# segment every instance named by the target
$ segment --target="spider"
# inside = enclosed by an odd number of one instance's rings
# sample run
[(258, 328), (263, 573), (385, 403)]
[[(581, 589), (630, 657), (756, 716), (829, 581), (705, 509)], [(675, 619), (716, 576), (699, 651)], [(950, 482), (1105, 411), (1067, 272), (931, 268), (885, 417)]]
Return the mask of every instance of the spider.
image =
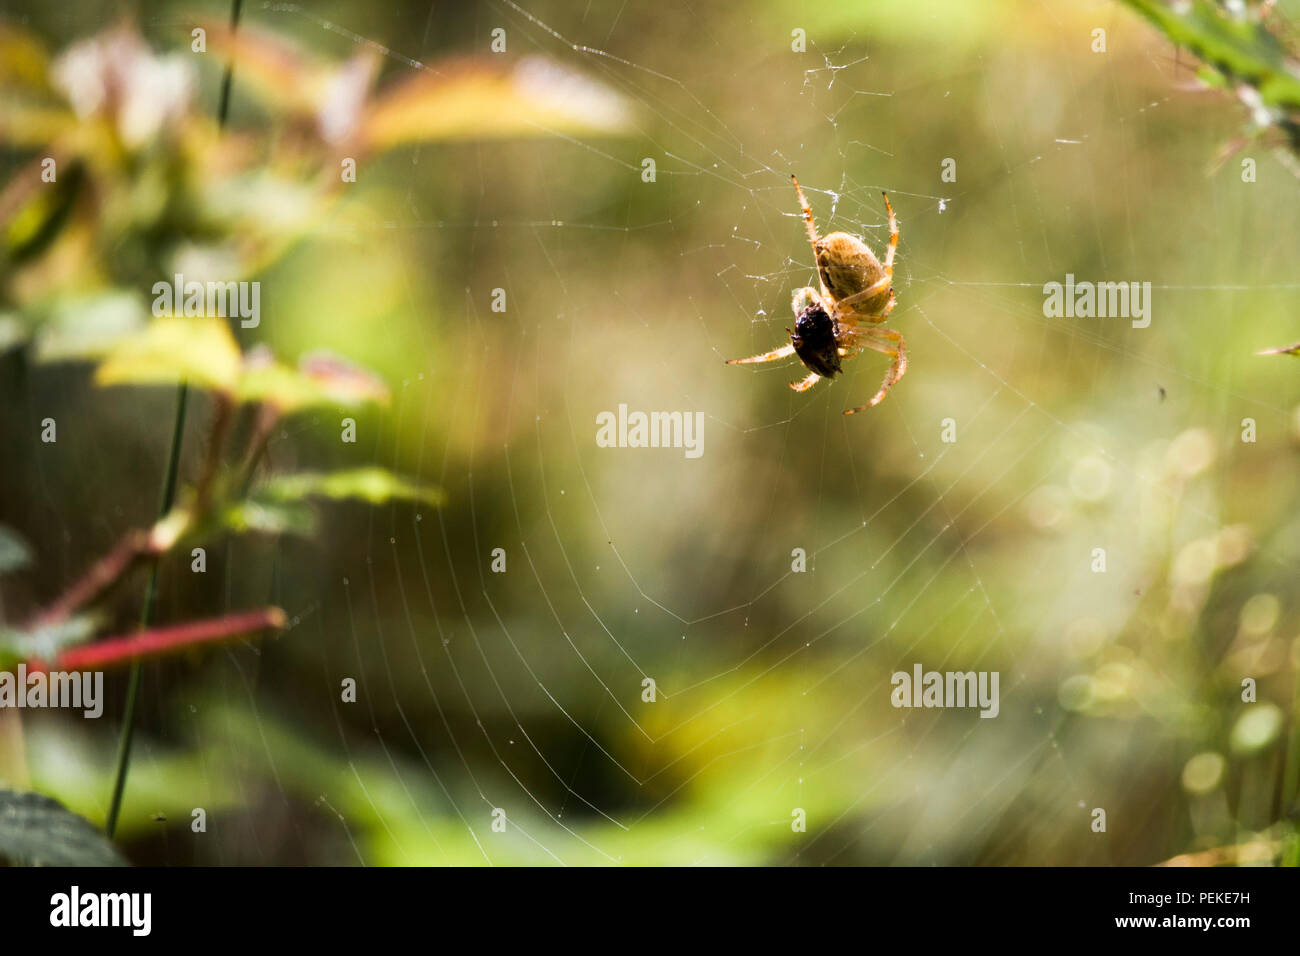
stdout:
[(893, 360), (876, 395), (868, 403), (843, 411), (846, 416), (877, 405), (907, 371), (906, 347), (901, 333), (880, 325), (897, 304), (892, 288), (893, 264), (899, 238), (898, 225), (887, 194), (883, 193), (890, 226), (889, 246), (883, 265), (861, 238), (840, 231), (819, 238), (811, 209), (797, 180), (791, 175), (817, 265), (820, 290), (805, 286), (794, 293), (792, 305), (797, 320), (788, 344), (764, 354), (727, 361), (728, 365), (765, 363), (796, 355), (810, 372), (804, 379), (789, 384), (795, 392), (805, 392), (822, 378), (830, 379), (841, 371), (842, 362), (868, 349), (883, 353)]

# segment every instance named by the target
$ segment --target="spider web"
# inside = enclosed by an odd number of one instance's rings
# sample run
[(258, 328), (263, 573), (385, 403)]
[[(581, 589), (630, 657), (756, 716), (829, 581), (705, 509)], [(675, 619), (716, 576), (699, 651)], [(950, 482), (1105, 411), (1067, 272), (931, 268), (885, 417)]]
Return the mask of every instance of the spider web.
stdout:
[[(344, 573), (309, 593), (278, 593), (298, 617), (285, 642), (319, 643), (326, 660), (299, 693), (335, 724), (311, 728), (321, 760), (346, 774), (304, 773), (278, 732), (292, 705), (267, 700), (247, 651), (232, 651), (217, 695), (232, 712), (252, 714), (250, 734), (196, 723), (195, 737), (247, 799), (265, 784), (292, 800), (315, 799), (320, 817), (292, 828), (362, 862), (719, 863), (1150, 862), (1183, 850), (1186, 840), (1154, 820), (1182, 803), (1165, 788), (1194, 750), (1170, 748), (1141, 715), (1159, 709), (1149, 694), (1093, 723), (1062, 704), (1062, 684), (1093, 665), (1072, 646), (1109, 647), (1147, 613), (1152, 514), (1169, 512), (1171, 551), (1218, 533), (1241, 513), (1174, 469), (1208, 444), (1220, 460), (1258, 452), (1233, 440), (1246, 415), (1276, 436), (1288, 430), (1294, 390), (1254, 379), (1251, 352), (1275, 342), (1270, 329), (1225, 333), (1219, 322), (1241, 300), (1288, 303), (1297, 287), (1246, 224), (1280, 194), (1243, 191), (1203, 168), (1232, 122), (1230, 107), (1206, 130), (1169, 50), (1137, 22), (1100, 5), (1026, 14), (1062, 61), (1051, 78), (1056, 114), (1023, 77), (1041, 59), (1014, 41), (988, 57), (908, 50), (851, 31), (824, 49), (811, 29), (806, 54), (789, 53), (790, 31), (809, 19), (799, 3), (762, 35), (771, 48), (747, 60), (725, 54), (730, 35), (682, 7), (629, 3), (560, 10), (504, 0), (476, 12), (476, 39), (504, 26), (514, 55), (537, 52), (586, 71), (636, 104), (642, 127), (630, 140), (555, 136), (540, 144), (467, 148), (445, 165), (425, 146), (405, 158), (404, 216), (372, 233), (402, 264), (407, 309), (424, 323), (388, 422), (368, 453), (375, 462), (443, 485), (445, 509), (372, 511), (338, 562)], [(797, 171), (822, 232), (848, 230), (881, 251), (888, 235), (880, 193), (888, 189), (902, 226), (891, 325), (907, 337), (911, 369), (880, 406), (851, 418), (839, 414), (873, 395), (887, 360), (868, 352), (846, 364), (844, 376), (796, 396), (797, 362), (728, 369), (722, 362), (784, 343), (791, 291), (816, 281), (789, 174)], [(394, 37), (374, 35), (361, 9), (327, 20), (302, 5), (270, 4), (253, 13), (312, 47), (374, 46), (400, 69), (423, 69), (435, 46), (427, 23)], [(1154, 324), (1044, 317), (1041, 286), (1069, 272), (1083, 279), (1152, 281)], [(1000, 672), (1000, 714), (891, 706), (891, 674), (924, 669)], [(704, 453), (596, 446), (596, 414), (618, 408), (704, 413)], [(635, 51), (650, 8), (696, 29), (672, 66)], [(1183, 205), (1163, 232), (1143, 196), (1164, 175), (1189, 188)], [(252, 818), (222, 860), (259, 856), (275, 820)], [(1084, 53), (1091, 25), (1108, 27), (1121, 67), (1096, 67)], [(1184, 165), (1162, 169), (1137, 146), (1167, 136)], [(1246, 238), (1234, 250), (1207, 219), (1229, 215), (1229, 202), (1250, 206), (1230, 229)], [(1274, 573), (1294, 572), (1293, 555), (1263, 546), (1254, 558)], [(1124, 809), (1111, 835), (1090, 832), (1093, 807)], [(1158, 235), (1190, 249), (1183, 263), (1152, 251)], [(339, 676), (359, 677), (359, 703), (338, 703)], [(1119, 233), (1103, 231), (1114, 202), (1130, 210)], [(435, 240), (444, 255), (413, 265), (412, 249)], [(650, 156), (657, 178), (622, 199)], [(1235, 352), (1209, 360), (1202, 343), (1227, 339)], [(486, 289), (505, 288), (508, 311), (492, 313)], [(1185, 674), (1149, 675), (1178, 697)], [(940, 180), (941, 160), (957, 153), (957, 182)], [(1107, 550), (1106, 573), (1090, 570), (1095, 547)], [(505, 549), (506, 573), (492, 572), (493, 548)], [(1129, 793), (1150, 762), (1164, 769)], [(428, 287), (464, 292), (424, 301)]]

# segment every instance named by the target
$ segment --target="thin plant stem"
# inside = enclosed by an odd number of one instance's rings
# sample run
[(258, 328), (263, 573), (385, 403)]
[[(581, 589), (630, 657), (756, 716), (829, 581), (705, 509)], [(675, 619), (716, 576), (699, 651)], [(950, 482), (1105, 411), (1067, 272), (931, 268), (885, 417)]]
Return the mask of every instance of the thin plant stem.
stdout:
[(150, 532), (135, 530), (126, 534), (113, 549), (101, 558), (48, 606), (29, 620), (26, 626), (30, 631), (60, 623), (119, 581), (141, 559), (154, 553)]
[[(130, 759), (141, 678), (142, 664), (137, 659), (131, 667), (122, 726), (119, 739), (115, 780), (106, 823), (106, 833), (111, 840), (115, 831), (120, 811)], [(172, 436), (160, 508), (160, 515), (168, 514), (174, 504), (179, 464), (188, 399), (188, 385), (182, 381), (179, 386)], [(140, 630), (148, 630), (152, 623), (157, 594), (157, 582), (159, 566), (155, 561), (150, 570), (141, 617)], [(224, 129), (228, 115), (233, 72), (233, 60), (227, 63), (223, 74), (218, 111), (218, 128)], [(232, 32), (237, 29), (242, 9), (242, 0), (233, 0), (230, 23)]]
[[(223, 76), (218, 109), (218, 123), (219, 129), (224, 129), (227, 120), (230, 95), (233, 77), (233, 60), (227, 63)], [(233, 0), (230, 24), (232, 33), (237, 29), (242, 10), (242, 0)]]
[[(114, 786), (106, 822), (106, 833), (111, 839), (114, 834), (120, 810), (129, 765), (141, 676), (142, 664), (137, 660), (131, 665), (123, 723), (119, 738)], [(183, 382), (179, 388), (168, 460), (160, 506), (160, 515), (169, 512), (174, 502), (188, 398), (188, 388)], [(157, 595), (158, 563), (154, 562), (150, 568), (140, 620), (140, 630), (147, 630), (152, 624)]]
[(243, 611), (217, 618), (194, 621), (99, 640), (94, 643), (64, 650), (55, 657), (54, 666), (62, 670), (80, 671), (114, 666), (146, 656), (155, 657), (162, 654), (189, 650), (201, 644), (234, 639), (251, 633), (286, 629), (288, 623), (285, 613), (279, 607), (266, 607), (251, 611)]

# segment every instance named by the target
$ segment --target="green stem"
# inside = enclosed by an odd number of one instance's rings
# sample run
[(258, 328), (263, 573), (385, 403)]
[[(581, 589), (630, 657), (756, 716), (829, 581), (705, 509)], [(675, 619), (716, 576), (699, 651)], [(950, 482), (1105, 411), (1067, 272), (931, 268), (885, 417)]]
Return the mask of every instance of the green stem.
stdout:
[[(218, 119), (219, 129), (224, 129), (227, 119), (231, 87), (233, 76), (233, 61), (227, 64), (223, 76), (218, 109)], [(242, 10), (242, 0), (233, 0), (230, 25), (232, 33), (237, 29)]]
[[(141, 678), (141, 662), (135, 661), (131, 668), (122, 727), (120, 731), (114, 787), (106, 823), (106, 833), (111, 839), (114, 834), (120, 811), (129, 764)], [(174, 503), (178, 470), (188, 398), (188, 386), (183, 382), (179, 385), (177, 405), (160, 509), (160, 515), (168, 514)], [(157, 591), (158, 563), (154, 562), (150, 570), (141, 617), (141, 630), (147, 630), (152, 624)], [(227, 63), (223, 74), (218, 111), (218, 128), (224, 129), (227, 121), (233, 73), (233, 61)], [(242, 0), (233, 0), (230, 24), (232, 32), (237, 29), (242, 10)]]
[[(131, 666), (124, 716), (119, 738), (114, 786), (106, 822), (106, 833), (111, 839), (114, 834), (119, 816), (130, 759), (141, 676), (142, 663), (137, 660)], [(183, 382), (179, 387), (166, 473), (160, 504), (160, 514), (164, 515), (169, 512), (174, 504), (184, 426), (188, 401), (188, 386)], [(150, 569), (140, 621), (140, 630), (147, 630), (152, 624), (156, 604), (159, 563), (154, 561)]]

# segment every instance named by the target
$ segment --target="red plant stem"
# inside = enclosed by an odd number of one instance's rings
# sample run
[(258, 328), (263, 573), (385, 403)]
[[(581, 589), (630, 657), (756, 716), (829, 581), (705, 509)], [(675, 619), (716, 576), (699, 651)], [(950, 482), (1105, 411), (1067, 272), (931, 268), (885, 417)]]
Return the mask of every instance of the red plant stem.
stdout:
[[(280, 630), (289, 625), (284, 611), (277, 607), (268, 607), (258, 610), (143, 631), (130, 635), (109, 638), (66, 650), (58, 654), (54, 662), (56, 669), (70, 671), (100, 669), (129, 663), (140, 658), (184, 650), (207, 643), (228, 639), (252, 632), (271, 629)], [(43, 661), (32, 660), (27, 663), (31, 670), (49, 670)]]
[(155, 553), (149, 533), (137, 530), (129, 532), (105, 555), (101, 558), (46, 608), (33, 617), (26, 626), (30, 629), (35, 629), (60, 622), (91, 600), (125, 574), (138, 559)]

